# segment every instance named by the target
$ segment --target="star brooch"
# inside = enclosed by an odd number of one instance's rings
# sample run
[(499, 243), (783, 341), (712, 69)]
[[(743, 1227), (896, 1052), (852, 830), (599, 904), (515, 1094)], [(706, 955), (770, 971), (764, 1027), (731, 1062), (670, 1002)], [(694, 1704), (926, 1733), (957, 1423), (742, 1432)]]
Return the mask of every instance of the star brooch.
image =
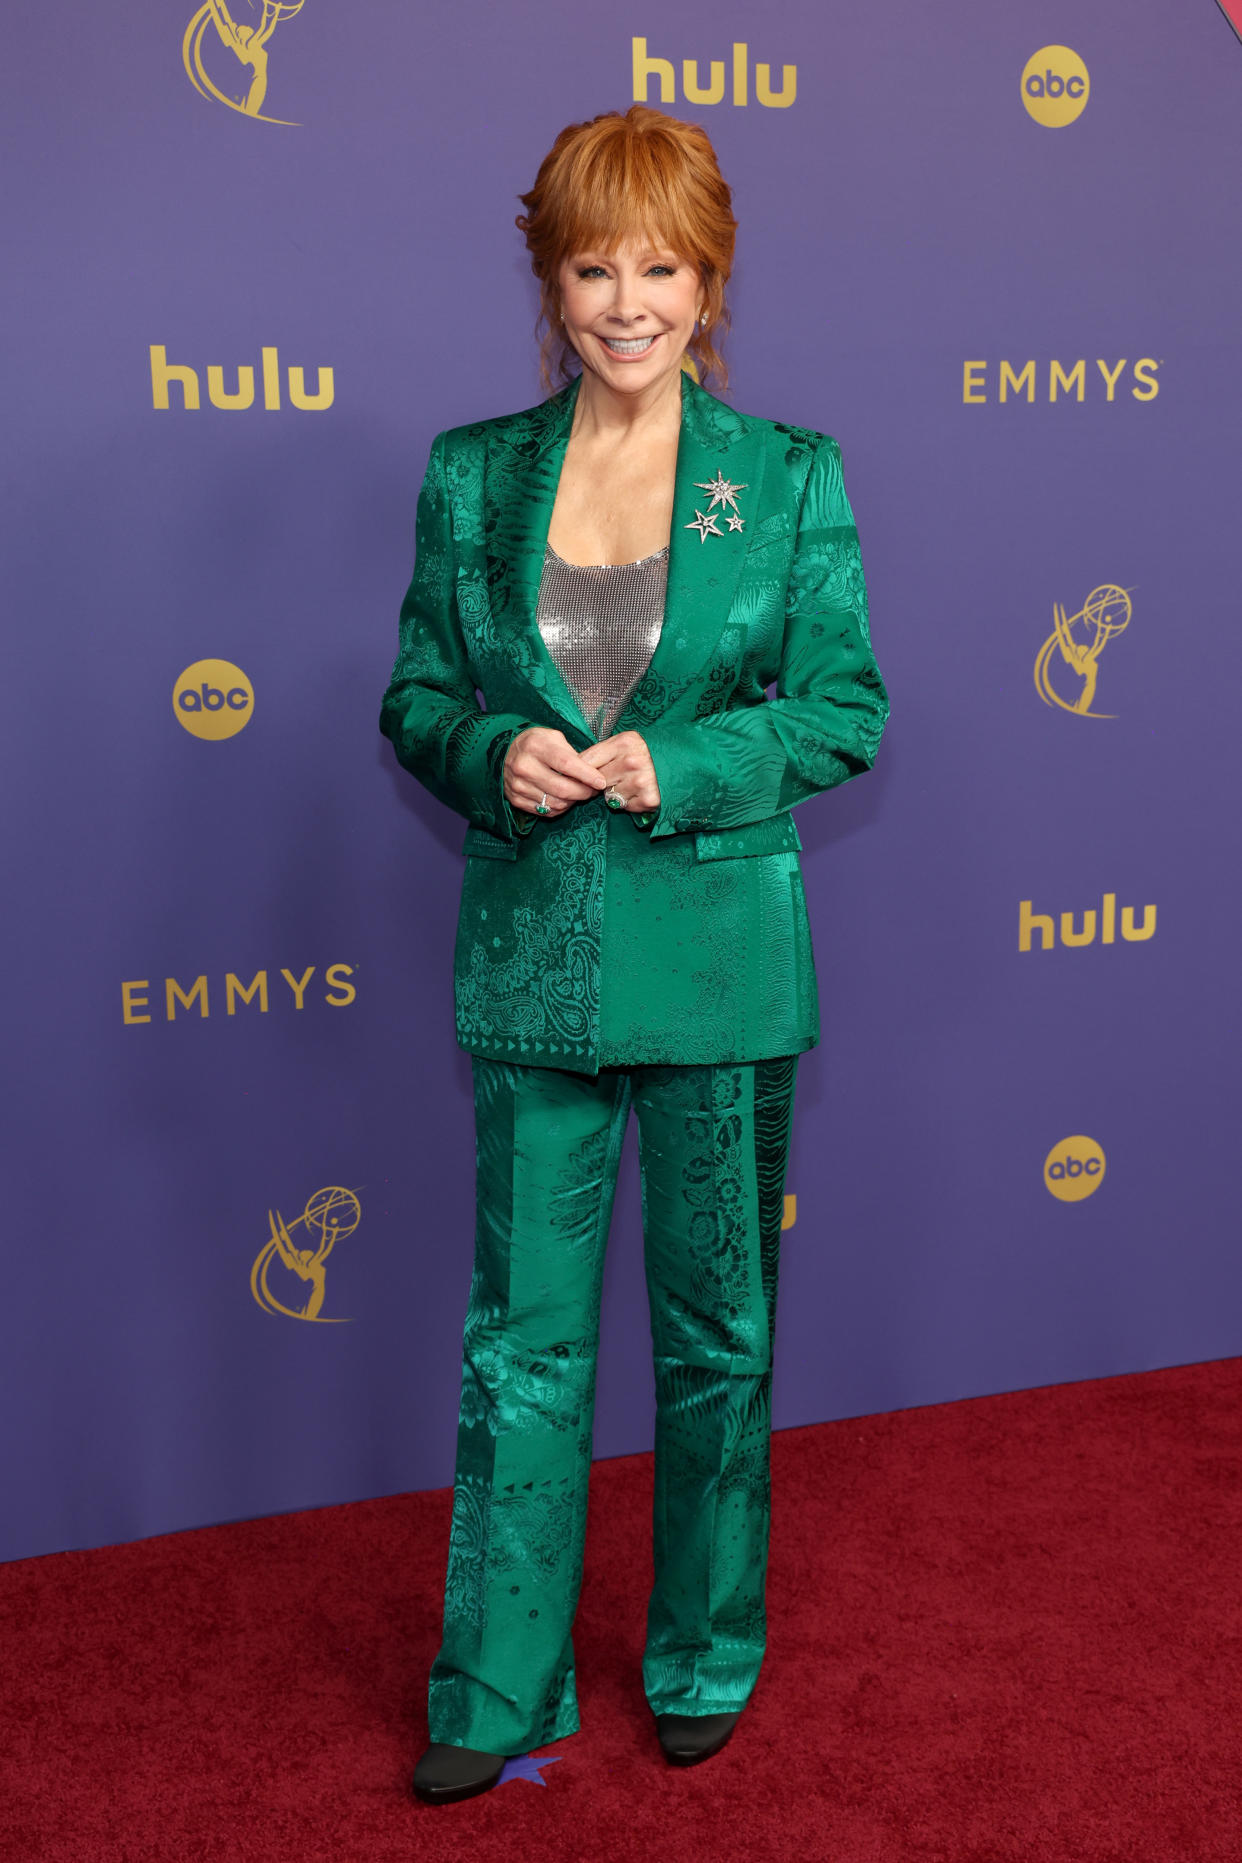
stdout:
[(745, 523), (737, 507), (737, 492), (747, 488), (746, 482), (734, 483), (726, 479), (718, 467), (716, 479), (706, 482), (695, 482), (696, 488), (708, 491), (711, 495), (706, 513), (696, 509), (695, 519), (683, 527), (698, 530), (701, 541), (706, 541), (707, 535), (724, 536), (717, 523), (716, 507), (720, 506), (720, 514), (726, 516), (729, 532), (742, 532)]

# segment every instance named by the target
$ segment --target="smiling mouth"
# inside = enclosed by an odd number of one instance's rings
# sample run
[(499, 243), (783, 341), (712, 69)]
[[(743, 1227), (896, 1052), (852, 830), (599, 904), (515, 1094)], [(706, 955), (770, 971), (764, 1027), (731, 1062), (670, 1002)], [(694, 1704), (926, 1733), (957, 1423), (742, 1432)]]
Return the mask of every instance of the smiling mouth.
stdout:
[(636, 339), (618, 339), (604, 336), (599, 338), (612, 353), (624, 356), (635, 356), (646, 352), (656, 340), (655, 335)]

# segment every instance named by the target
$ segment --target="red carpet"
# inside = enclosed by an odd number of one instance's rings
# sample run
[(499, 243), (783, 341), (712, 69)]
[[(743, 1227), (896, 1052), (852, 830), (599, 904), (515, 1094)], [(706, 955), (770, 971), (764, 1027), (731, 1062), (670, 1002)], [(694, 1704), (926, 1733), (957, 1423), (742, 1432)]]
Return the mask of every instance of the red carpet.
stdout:
[(544, 1787), (516, 1778), (465, 1804), (432, 1809), (407, 1798), (407, 1777), (425, 1736), (425, 1674), (437, 1641), (449, 1496), (437, 1491), (0, 1566), (5, 1725), (0, 1764), (0, 1856), (15, 1863), (363, 1863), (446, 1858), (495, 1863), (633, 1859), (869, 1863), (1235, 1863), (1242, 1854), (1242, 1361), (1228, 1361), (785, 1431), (775, 1438), (769, 1656), (757, 1691), (726, 1751), (699, 1769), (673, 1770), (661, 1759), (637, 1674), (649, 1556), (650, 1459), (636, 1456), (596, 1464), (577, 1647), (583, 1731), (555, 1745)]

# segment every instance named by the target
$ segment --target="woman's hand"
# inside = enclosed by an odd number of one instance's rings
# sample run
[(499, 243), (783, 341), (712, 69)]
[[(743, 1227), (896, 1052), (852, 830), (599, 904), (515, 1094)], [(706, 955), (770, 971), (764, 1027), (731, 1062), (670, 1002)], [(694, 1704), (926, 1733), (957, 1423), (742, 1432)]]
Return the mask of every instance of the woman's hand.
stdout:
[(580, 760), (604, 778), (608, 786), (605, 799), (611, 794), (618, 798), (626, 810), (638, 813), (658, 810), (661, 799), (653, 761), (644, 740), (636, 731), (625, 731), (586, 748)]
[(592, 797), (604, 788), (608, 779), (589, 763), (586, 756), (576, 752), (560, 730), (532, 726), (518, 733), (511, 741), (503, 764), (504, 794), (512, 806), (527, 813), (539, 814), (541, 800), (545, 805), (542, 812), (548, 816), (558, 816), (575, 803)]

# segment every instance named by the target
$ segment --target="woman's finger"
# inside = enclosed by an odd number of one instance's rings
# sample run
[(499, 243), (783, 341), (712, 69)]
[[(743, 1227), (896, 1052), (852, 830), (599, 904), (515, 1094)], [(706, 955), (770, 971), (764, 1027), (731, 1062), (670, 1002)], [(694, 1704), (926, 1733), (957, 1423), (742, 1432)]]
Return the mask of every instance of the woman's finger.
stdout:
[(581, 801), (597, 793), (594, 785), (589, 787), (561, 774), (557, 769), (540, 763), (536, 758), (529, 761), (522, 760), (515, 765), (511, 773), (512, 777), (525, 783), (538, 793), (546, 790), (549, 795), (564, 801)]
[(614, 781), (625, 770), (624, 753), (614, 751), (606, 756), (601, 755), (600, 760), (594, 766), (596, 772), (603, 780), (606, 785)]
[(595, 793), (604, 786), (598, 771), (584, 755), (575, 751), (563, 738), (561, 747), (545, 748), (541, 747), (544, 760), (550, 767), (582, 784), (589, 793)]
[(573, 804), (555, 797), (549, 793), (533, 790), (526, 786), (521, 786), (516, 793), (510, 794), (509, 799), (513, 806), (531, 814), (545, 813), (549, 816), (564, 814)]
[(584, 785), (588, 793), (595, 793), (602, 786), (590, 765), (570, 744), (561, 731), (543, 727), (524, 728), (513, 738), (505, 759), (505, 770), (534, 770), (540, 773), (550, 770)]
[(506, 759), (505, 773), (544, 786), (552, 783), (558, 792), (567, 791), (576, 784), (587, 793), (594, 793), (594, 782), (588, 787), (577, 779), (563, 774), (558, 764), (550, 761), (548, 753), (533, 745), (520, 747)]

